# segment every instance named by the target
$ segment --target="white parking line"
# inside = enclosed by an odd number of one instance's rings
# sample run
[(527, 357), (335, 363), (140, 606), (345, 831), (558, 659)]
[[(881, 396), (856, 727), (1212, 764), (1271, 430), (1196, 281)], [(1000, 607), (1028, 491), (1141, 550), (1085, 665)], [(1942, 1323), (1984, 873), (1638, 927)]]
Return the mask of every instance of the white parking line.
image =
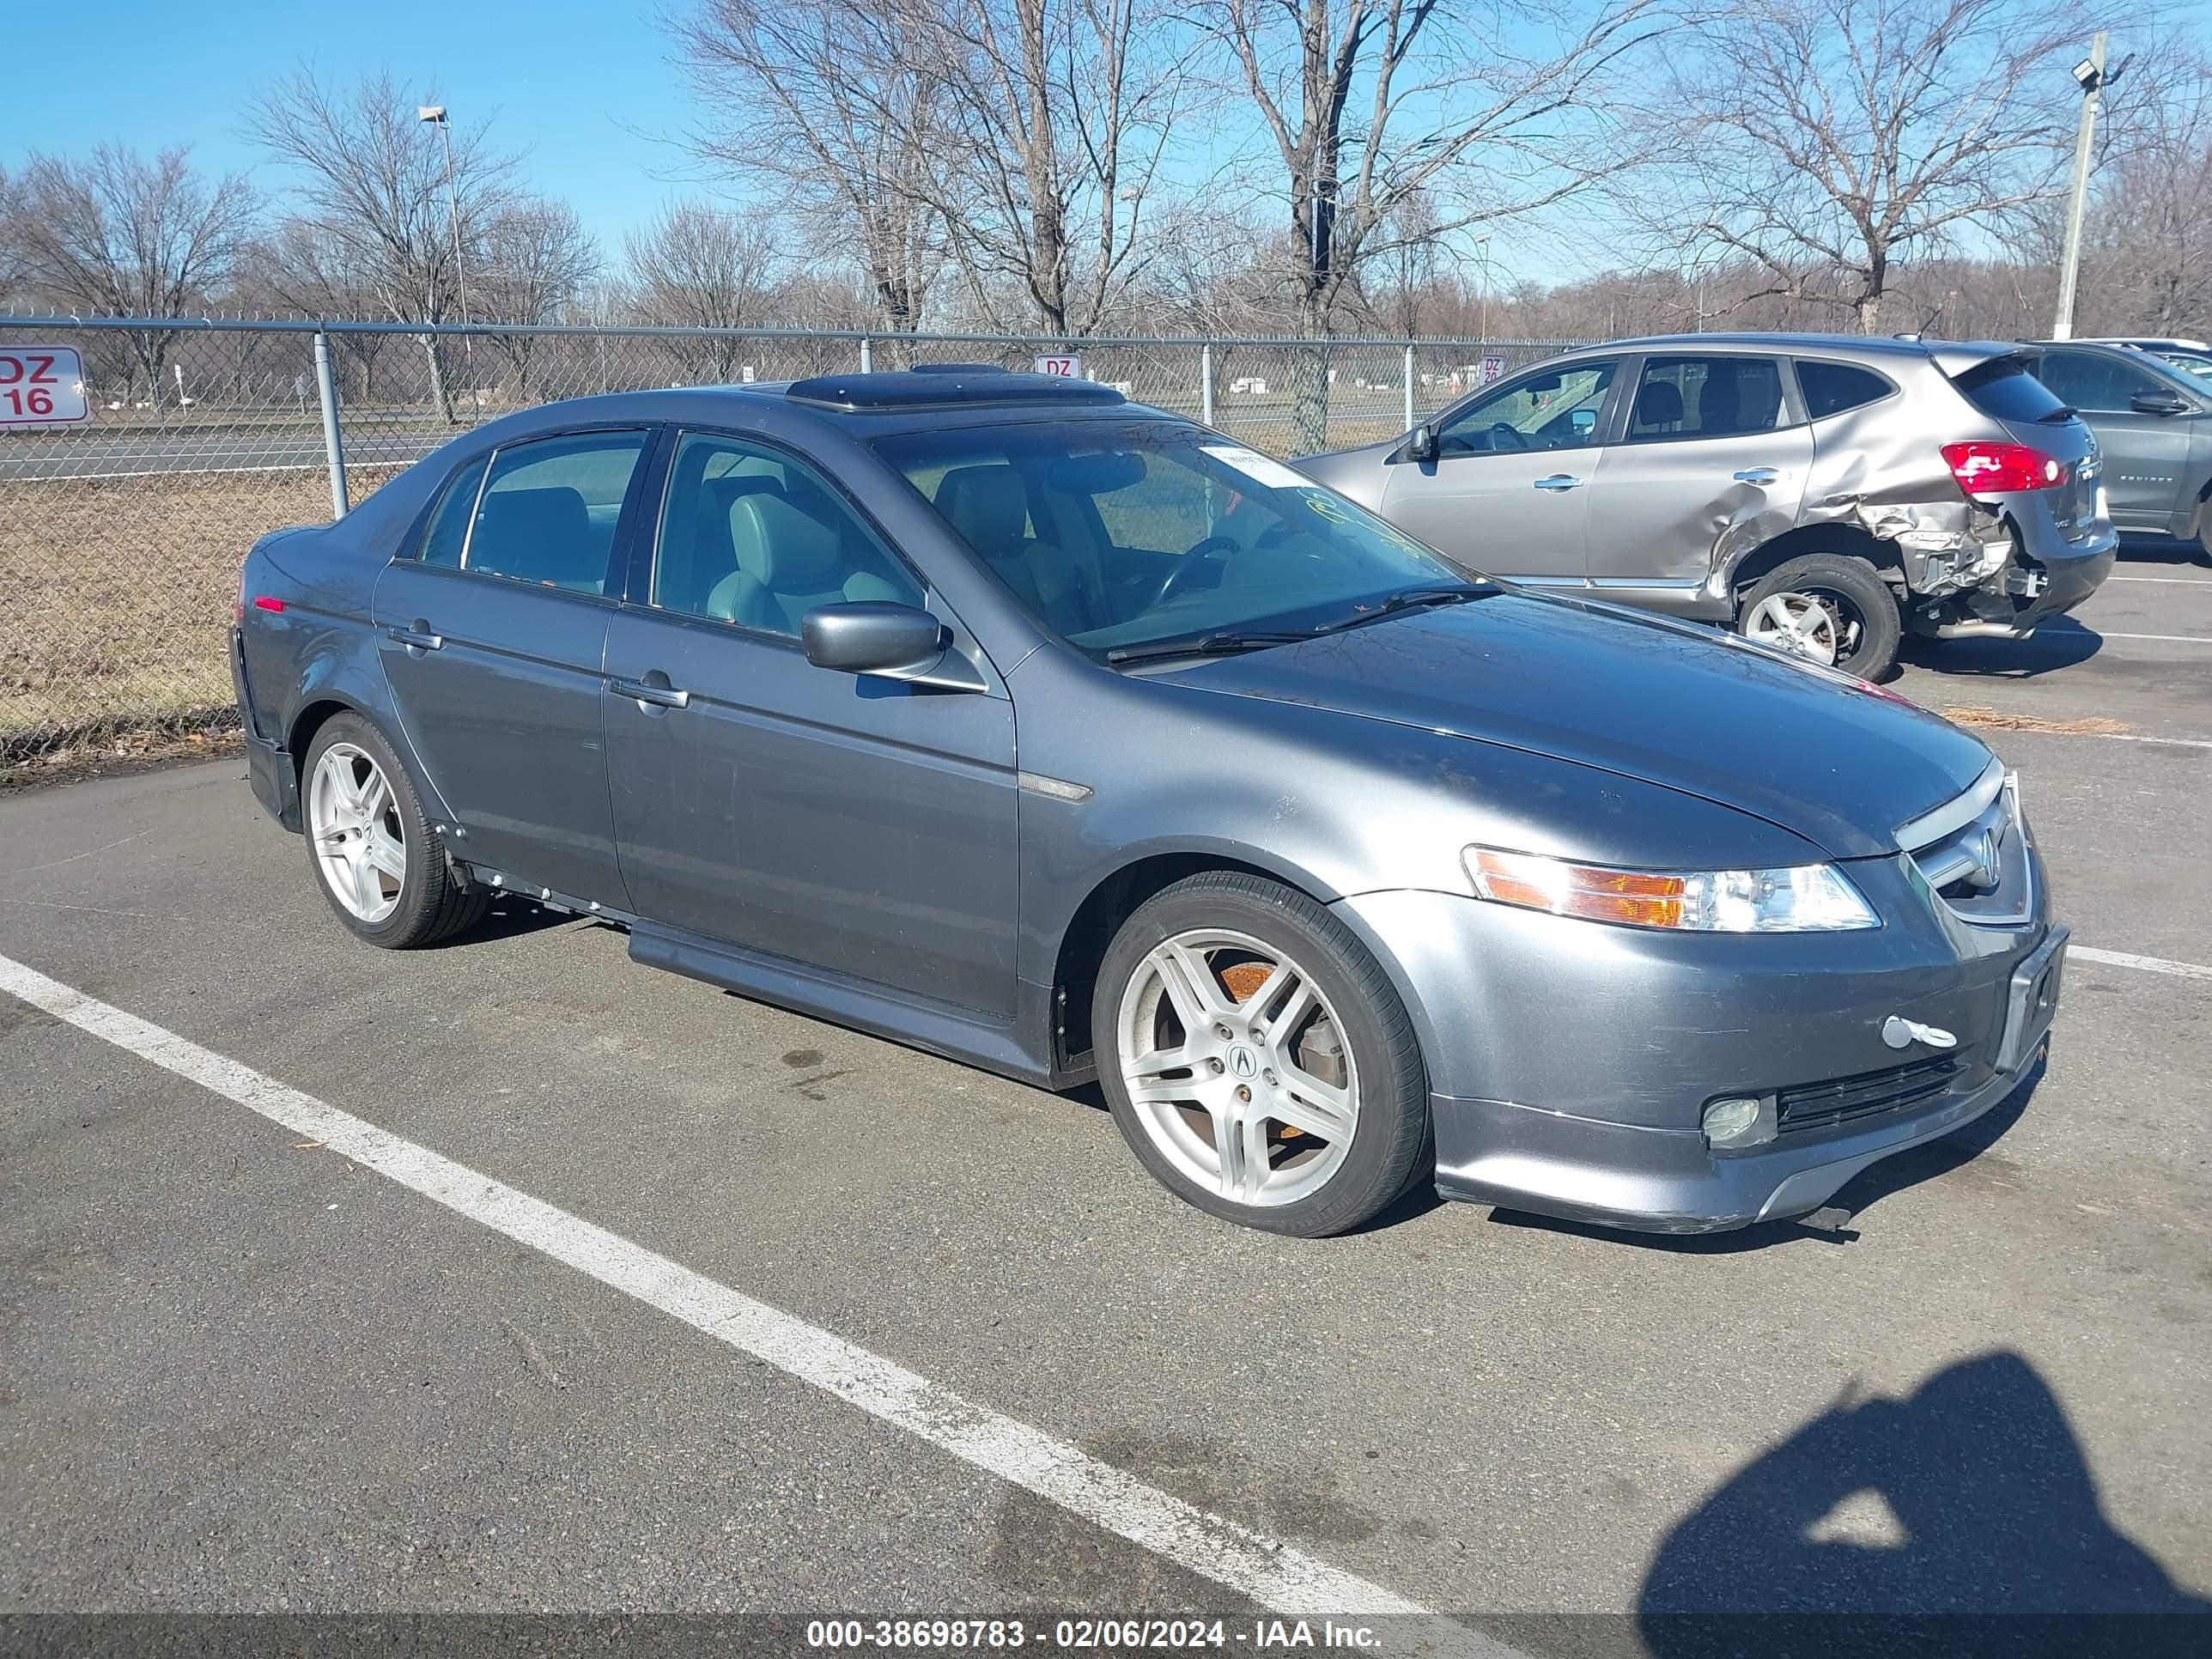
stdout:
[(2113, 632), (2100, 629), (2094, 630), (2104, 638), (2212, 645), (2212, 636), (2171, 635), (2161, 635)]
[(522, 1192), (0, 955), (0, 988), (63, 1021), (200, 1085), (494, 1231), (504, 1235), (1162, 1557), (1285, 1616), (1317, 1618), (1334, 1612), (1395, 1615), (1430, 1621), (1428, 1650), (1494, 1659), (1526, 1659), (1514, 1648), (1475, 1633), (1382, 1588), (1145, 1483), (1027, 1424), (980, 1406), (904, 1367)]
[(2181, 977), (2212, 981), (2212, 967), (2131, 953), (2109, 951), (2079, 945), (2068, 945), (2069, 957), (2086, 961)]
[(2113, 575), (2106, 578), (2107, 581), (2120, 581), (2163, 583), (2212, 586), (2212, 579), (2185, 577), (2165, 577), (2128, 575)]

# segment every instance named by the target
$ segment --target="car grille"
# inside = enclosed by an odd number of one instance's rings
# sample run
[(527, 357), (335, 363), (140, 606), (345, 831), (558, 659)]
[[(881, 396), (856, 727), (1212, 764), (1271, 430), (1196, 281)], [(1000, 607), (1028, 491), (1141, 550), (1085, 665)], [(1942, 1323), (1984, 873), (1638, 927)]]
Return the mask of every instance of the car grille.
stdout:
[(1984, 926), (2014, 926), (2027, 921), (2033, 910), (2033, 873), (2016, 782), (2009, 776), (1972, 820), (1904, 848), (1941, 902), (1962, 920)]
[(1948, 1092), (1966, 1068), (1966, 1060), (1954, 1053), (1840, 1079), (1780, 1090), (1777, 1096), (1778, 1131), (1784, 1134), (1813, 1130), (1906, 1109), (1935, 1100)]

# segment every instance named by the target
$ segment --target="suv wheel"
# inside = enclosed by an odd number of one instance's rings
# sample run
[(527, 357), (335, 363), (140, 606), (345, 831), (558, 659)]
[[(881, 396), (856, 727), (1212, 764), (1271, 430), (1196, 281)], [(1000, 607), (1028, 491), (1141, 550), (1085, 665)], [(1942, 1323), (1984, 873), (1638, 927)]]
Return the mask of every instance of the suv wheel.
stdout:
[(1255, 1228), (1302, 1237), (1326, 1237), (1361, 1224), (1396, 1200), (1433, 1164), (1426, 1078), (1410, 1023), (1391, 983), (1355, 936), (1321, 905), (1281, 884), (1236, 872), (1200, 873), (1164, 890), (1132, 914), (1102, 961), (1092, 1011), (1101, 1081), (1119, 1128), (1141, 1163), (1165, 1186), (1199, 1208)]
[(349, 713), (334, 716), (318, 730), (305, 760), (302, 814), (309, 859), (319, 884), (339, 920), (360, 939), (384, 948), (409, 948), (434, 943), (472, 925), (484, 913), (489, 896), (462, 885), (449, 866), (444, 845), (428, 819), (407, 774), (380, 731), (362, 716)]
[(1753, 642), (1869, 680), (1887, 672), (1894, 662), (1902, 627), (1896, 599), (1870, 562), (1846, 554), (1813, 554), (1790, 560), (1761, 579), (1741, 600), (1736, 631)]

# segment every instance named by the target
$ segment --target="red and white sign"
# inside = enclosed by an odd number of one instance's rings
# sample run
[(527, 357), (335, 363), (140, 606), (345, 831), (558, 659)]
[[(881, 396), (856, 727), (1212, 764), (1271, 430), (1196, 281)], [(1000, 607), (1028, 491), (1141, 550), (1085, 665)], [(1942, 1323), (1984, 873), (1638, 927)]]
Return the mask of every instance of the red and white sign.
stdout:
[(89, 412), (84, 388), (81, 357), (74, 347), (0, 343), (0, 427), (60, 424), (86, 421)]
[(1487, 355), (1480, 358), (1479, 363), (1479, 384), (1488, 385), (1502, 378), (1506, 371), (1506, 360), (1503, 356)]
[(1077, 355), (1038, 355), (1035, 360), (1035, 373), (1064, 378), (1082, 378), (1081, 358)]

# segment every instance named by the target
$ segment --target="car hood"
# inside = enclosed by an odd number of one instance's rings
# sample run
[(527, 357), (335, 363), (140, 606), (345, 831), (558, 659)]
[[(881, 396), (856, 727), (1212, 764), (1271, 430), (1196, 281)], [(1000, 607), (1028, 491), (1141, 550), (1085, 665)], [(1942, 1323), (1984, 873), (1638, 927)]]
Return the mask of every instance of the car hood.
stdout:
[(1888, 692), (1799, 665), (1705, 629), (1586, 603), (1513, 593), (1418, 612), (1305, 641), (1200, 663), (1173, 676), (1180, 684), (1209, 691), (1323, 708), (1551, 756), (1674, 788), (1763, 818), (1802, 836), (1836, 858), (1881, 856), (1898, 851), (1895, 828), (1967, 789), (1988, 766), (1990, 754), (1977, 739)]

